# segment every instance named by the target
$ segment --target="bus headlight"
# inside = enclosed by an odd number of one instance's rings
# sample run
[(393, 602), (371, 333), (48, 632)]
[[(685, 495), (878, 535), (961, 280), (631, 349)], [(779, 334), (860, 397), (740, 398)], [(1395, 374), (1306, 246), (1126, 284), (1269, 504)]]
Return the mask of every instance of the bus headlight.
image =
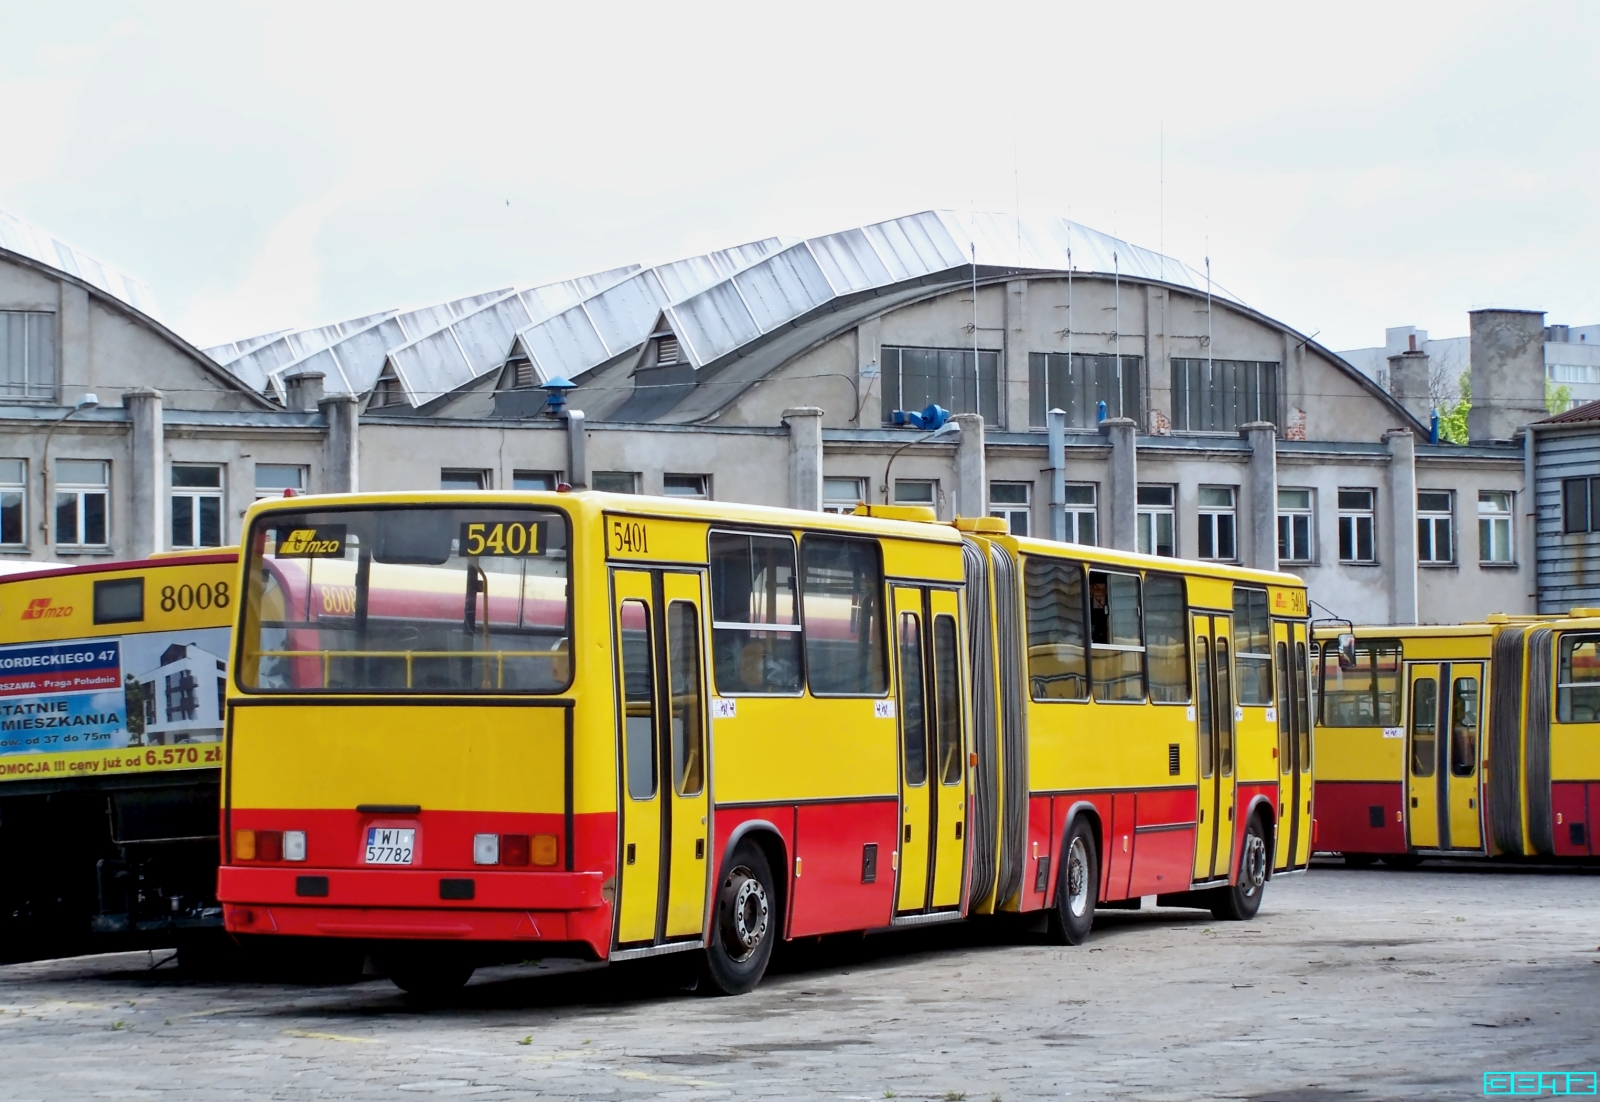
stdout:
[(500, 857), (500, 835), (491, 833), (480, 833), (474, 835), (473, 846), (473, 862), (478, 865), (495, 865), (499, 863)]

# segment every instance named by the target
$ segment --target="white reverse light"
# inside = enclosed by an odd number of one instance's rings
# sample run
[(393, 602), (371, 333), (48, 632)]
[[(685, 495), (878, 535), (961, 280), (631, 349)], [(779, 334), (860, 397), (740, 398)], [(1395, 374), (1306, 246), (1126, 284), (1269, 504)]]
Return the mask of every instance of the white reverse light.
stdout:
[(476, 865), (496, 865), (499, 861), (499, 835), (492, 833), (481, 833), (474, 836), (473, 851), (473, 860)]
[(304, 831), (284, 831), (283, 836), (282, 849), (284, 861), (302, 862), (306, 860), (306, 835)]

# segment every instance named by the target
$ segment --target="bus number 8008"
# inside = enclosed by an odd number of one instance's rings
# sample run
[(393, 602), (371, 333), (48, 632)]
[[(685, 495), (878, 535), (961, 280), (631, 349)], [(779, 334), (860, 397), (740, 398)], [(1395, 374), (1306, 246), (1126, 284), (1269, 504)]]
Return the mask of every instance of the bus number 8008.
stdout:
[(203, 583), (195, 585), (164, 586), (161, 591), (160, 607), (163, 612), (194, 609), (227, 608), (230, 600), (228, 582), (218, 582), (214, 584)]

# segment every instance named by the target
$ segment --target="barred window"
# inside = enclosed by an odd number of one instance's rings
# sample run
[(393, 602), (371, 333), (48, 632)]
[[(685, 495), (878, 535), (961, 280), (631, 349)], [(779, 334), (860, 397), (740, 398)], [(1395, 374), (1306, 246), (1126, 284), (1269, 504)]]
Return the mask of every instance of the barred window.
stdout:
[(1188, 359), (1173, 359), (1172, 389), (1173, 399), (1173, 428), (1177, 431), (1210, 432), (1234, 432), (1242, 425), (1254, 421), (1278, 422), (1278, 362)]
[(920, 411), (930, 404), (937, 404), (953, 412), (979, 413), (992, 425), (1002, 423), (999, 404), (999, 355), (997, 351), (979, 350), (975, 369), (973, 349), (886, 347), (881, 348), (882, 416), (884, 424), (891, 423), (894, 410)]
[(1053, 353), (1030, 353), (1030, 424), (1035, 427), (1046, 427), (1048, 411), (1053, 408), (1063, 409), (1068, 427), (1094, 428), (1098, 422), (1098, 403), (1106, 402), (1106, 417), (1127, 417), (1139, 420), (1141, 411), (1142, 357), (1129, 355), (1118, 356)]

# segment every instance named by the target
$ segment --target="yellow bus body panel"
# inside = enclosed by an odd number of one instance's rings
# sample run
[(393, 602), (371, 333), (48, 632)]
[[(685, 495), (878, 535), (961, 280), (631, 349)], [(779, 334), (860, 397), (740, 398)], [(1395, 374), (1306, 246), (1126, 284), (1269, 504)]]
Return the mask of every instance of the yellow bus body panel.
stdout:
[(870, 698), (754, 697), (732, 697), (735, 716), (713, 721), (717, 801), (721, 803), (878, 796), (894, 799), (898, 785), (896, 719), (876, 716), (878, 701)]
[(564, 709), (557, 707), (484, 707), (467, 700), (442, 706), (373, 704), (329, 707), (312, 702), (234, 707), (231, 738), (231, 803), (234, 808), (353, 809), (362, 804), (420, 805), (424, 810), (531, 812), (560, 813), (564, 806)]

